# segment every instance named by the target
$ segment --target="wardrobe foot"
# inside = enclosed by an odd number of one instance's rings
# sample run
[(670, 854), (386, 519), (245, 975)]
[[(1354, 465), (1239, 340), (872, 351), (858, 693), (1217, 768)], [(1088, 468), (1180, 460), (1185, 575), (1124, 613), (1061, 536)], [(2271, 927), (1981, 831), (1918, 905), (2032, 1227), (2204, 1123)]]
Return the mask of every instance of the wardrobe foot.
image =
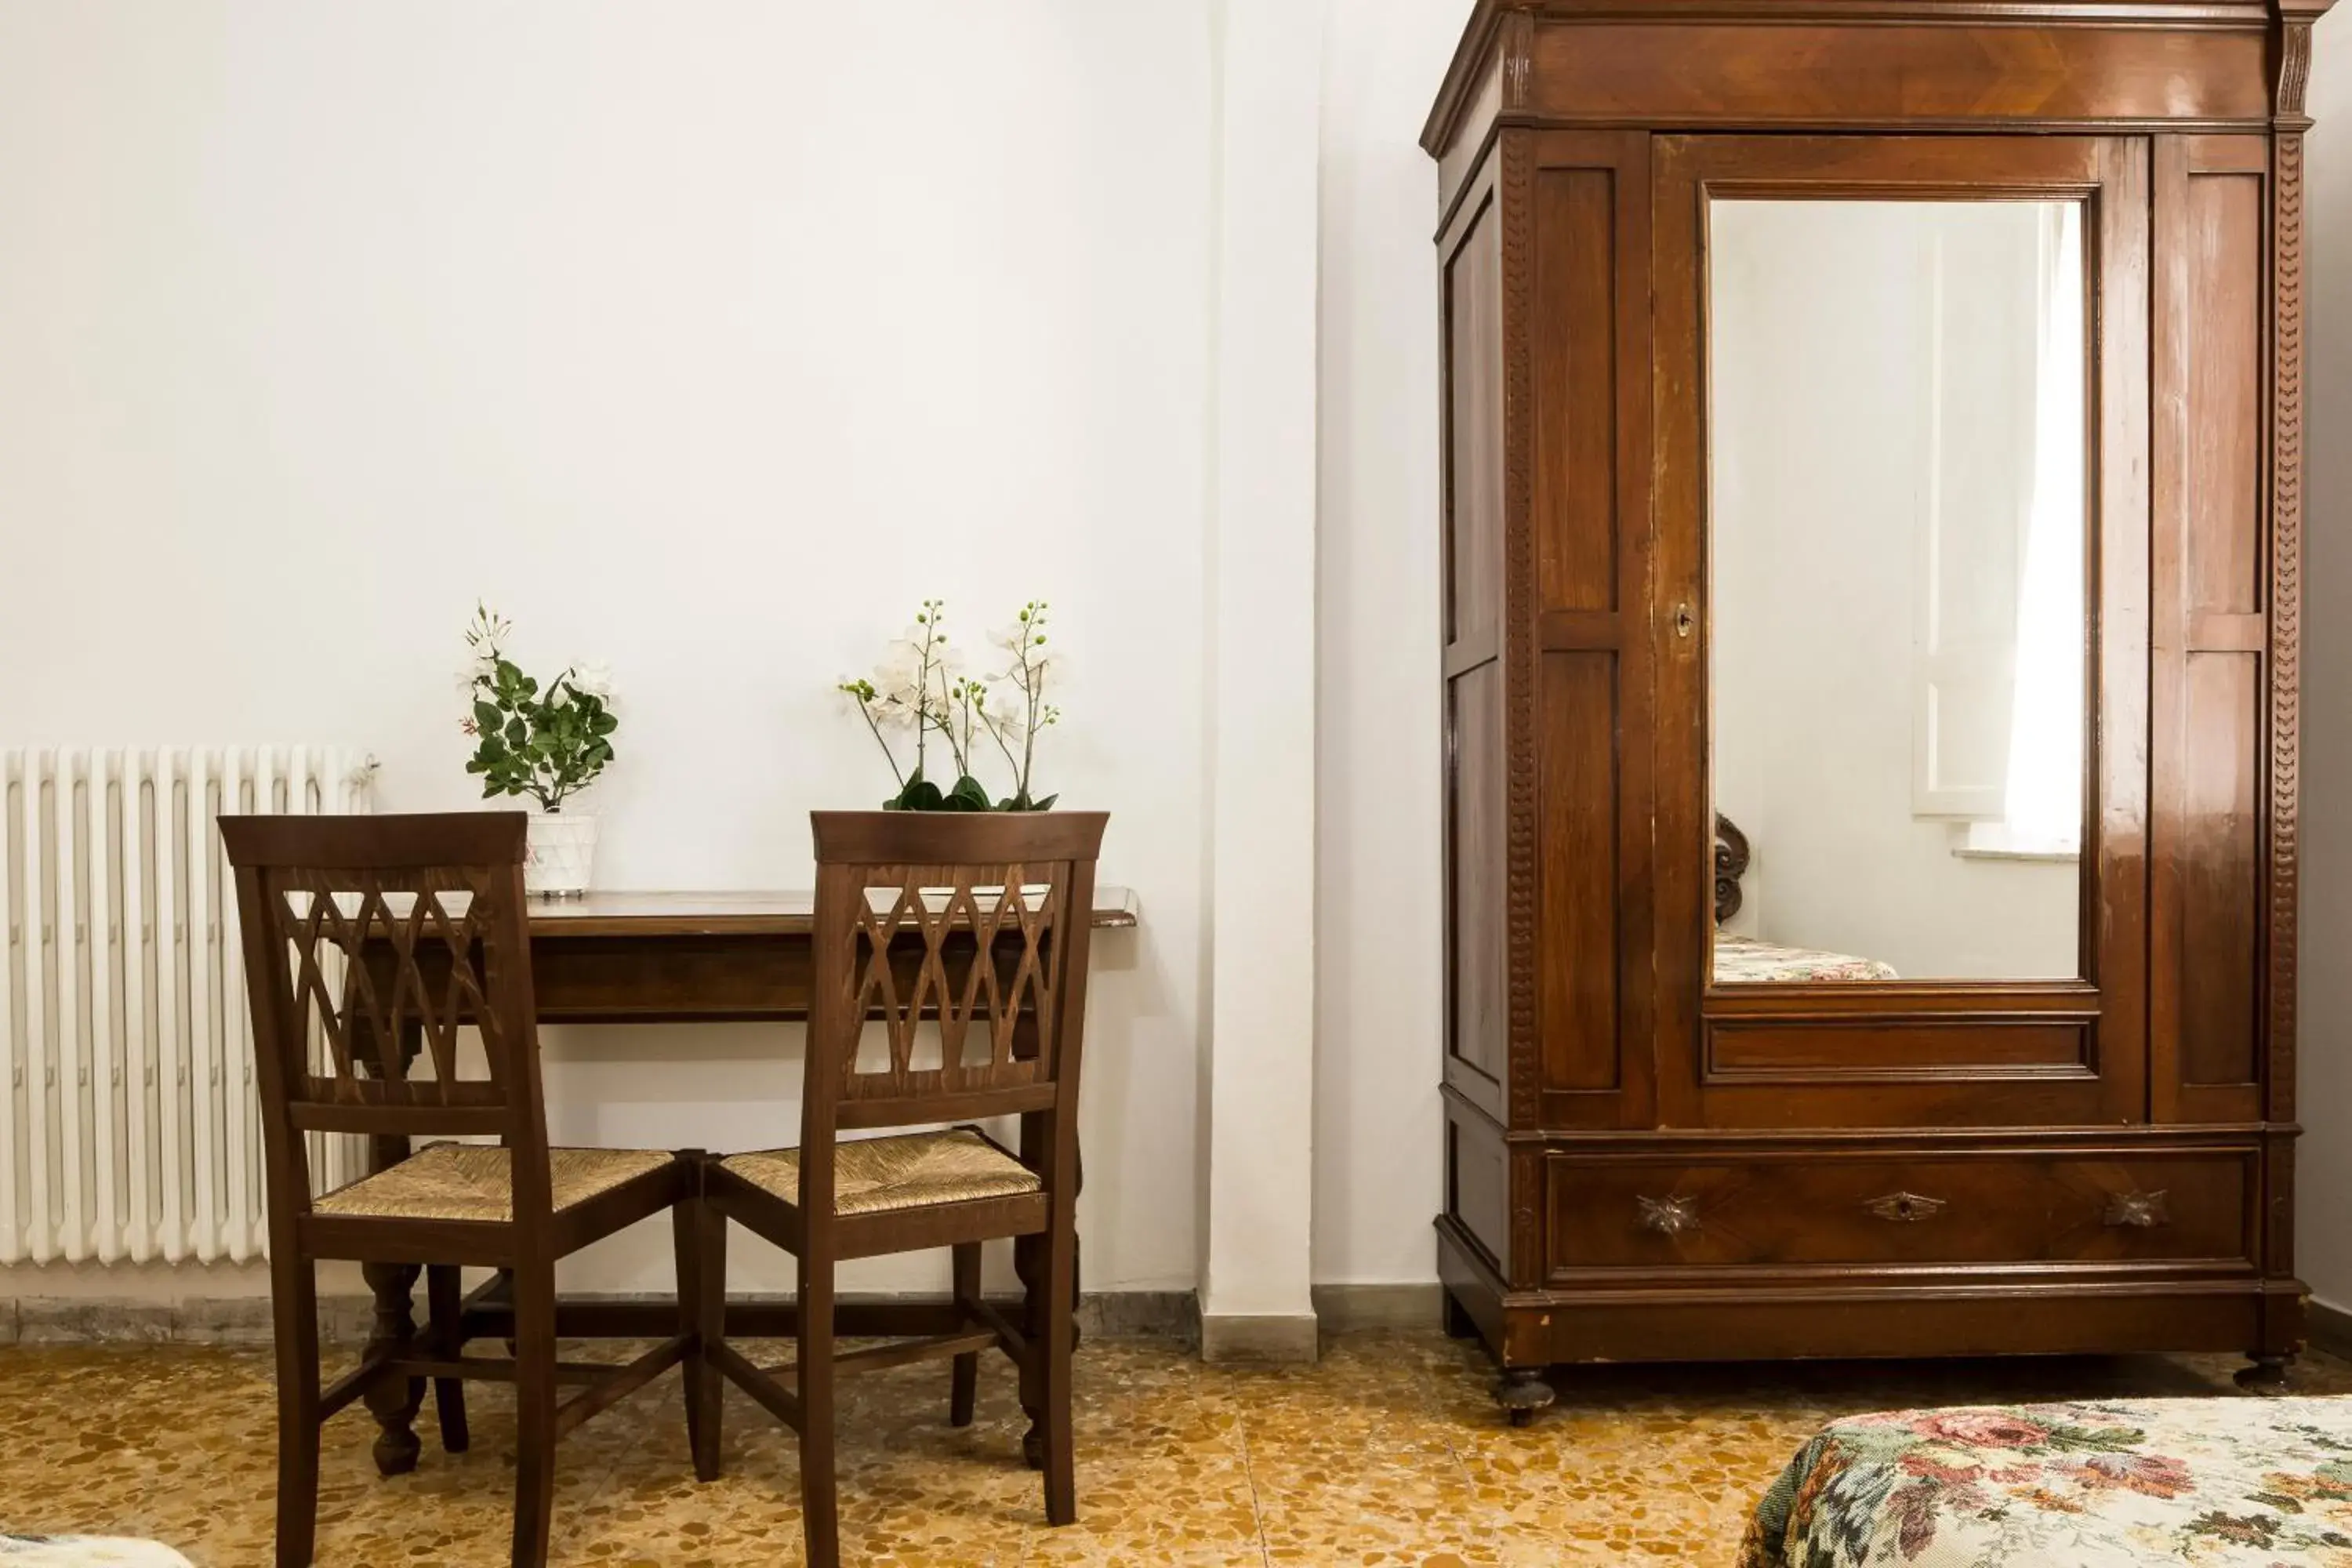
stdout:
[(2240, 1387), (2252, 1391), (2273, 1393), (2283, 1391), (2287, 1384), (2289, 1368), (2294, 1357), (2288, 1354), (2263, 1352), (2250, 1352), (2251, 1364), (2235, 1373), (2235, 1381)]
[(1553, 1403), (1556, 1397), (1554, 1389), (1532, 1369), (1508, 1369), (1496, 1388), (1495, 1396), (1514, 1427), (1524, 1427), (1531, 1424), (1538, 1411)]

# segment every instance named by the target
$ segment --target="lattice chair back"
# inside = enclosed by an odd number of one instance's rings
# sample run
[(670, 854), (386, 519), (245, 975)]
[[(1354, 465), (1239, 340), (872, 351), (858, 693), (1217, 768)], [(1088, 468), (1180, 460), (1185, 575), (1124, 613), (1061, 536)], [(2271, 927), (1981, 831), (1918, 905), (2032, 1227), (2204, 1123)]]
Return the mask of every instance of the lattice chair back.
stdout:
[[(412, 816), (258, 816), (219, 818), (236, 888), (275, 1205), (281, 1173), (293, 1177), (294, 1202), (308, 1204), (307, 1131), (364, 1133), (383, 1139), (490, 1135), (512, 1150), (513, 1214), (518, 1222), (549, 1213), (549, 1173), (522, 875), (527, 818), (521, 811)], [(479, 1061), (461, 1051), (461, 1029), (478, 1031)]]
[(813, 813), (818, 875), (803, 1142), (838, 1128), (905, 1126), (1023, 1113), (1074, 1114), (1081, 1049), (1094, 875), (1107, 814), (1058, 812), (1029, 814)]

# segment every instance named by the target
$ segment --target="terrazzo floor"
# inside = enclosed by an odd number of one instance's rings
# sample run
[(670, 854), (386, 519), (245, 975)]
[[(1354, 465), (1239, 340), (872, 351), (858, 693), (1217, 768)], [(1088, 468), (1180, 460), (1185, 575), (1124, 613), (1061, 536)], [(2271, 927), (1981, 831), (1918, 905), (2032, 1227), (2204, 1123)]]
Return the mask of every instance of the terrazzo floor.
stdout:
[[(1483, 1353), (1433, 1333), (1343, 1336), (1312, 1369), (1208, 1367), (1164, 1341), (1088, 1341), (1077, 1365), (1078, 1524), (1046, 1528), (1037, 1479), (1019, 1462), (1020, 1417), (1009, 1366), (984, 1360), (979, 1421), (962, 1431), (947, 1426), (944, 1363), (848, 1379), (840, 1427), (844, 1562), (874, 1564), (1373, 1564), (1732, 1563), (1747, 1509), (1804, 1436), (1839, 1414), (1895, 1406), (2126, 1394), (2233, 1396), (2234, 1357), (1591, 1369), (1562, 1376), (1562, 1401), (1525, 1430), (1499, 1420)], [(0, 1348), (0, 1526), (33, 1531), (96, 1530), (158, 1537), (208, 1568), (270, 1562), (275, 1412), (267, 1352), (217, 1346)], [(611, 1567), (798, 1563), (797, 1464), (790, 1436), (740, 1395), (729, 1397), (724, 1479), (698, 1487), (690, 1477), (674, 1375), (566, 1439), (560, 1454), (554, 1560)], [(379, 1481), (368, 1456), (373, 1424), (354, 1409), (325, 1432), (320, 1563), (493, 1564), (506, 1562), (513, 1427), (508, 1390), (478, 1384), (469, 1390), (474, 1444), (462, 1457), (439, 1452), (427, 1404), (423, 1462), (414, 1475)], [(2352, 1363), (2315, 1353), (2295, 1369), (2296, 1392), (2352, 1392)]]

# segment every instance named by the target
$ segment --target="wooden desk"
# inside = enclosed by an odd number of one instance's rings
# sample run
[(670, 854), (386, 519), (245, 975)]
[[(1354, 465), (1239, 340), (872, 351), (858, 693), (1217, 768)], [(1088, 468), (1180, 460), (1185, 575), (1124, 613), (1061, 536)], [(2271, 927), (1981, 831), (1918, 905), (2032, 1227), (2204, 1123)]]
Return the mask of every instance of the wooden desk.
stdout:
[[(533, 901), (530, 916), (536, 1012), (541, 1023), (674, 1024), (805, 1019), (809, 1007), (814, 899), (806, 892), (614, 891), (572, 900)], [(567, 1337), (663, 1337), (677, 1331), (675, 1303), (649, 1300), (559, 1303), (558, 1331)], [(421, 1446), (413, 1427), (423, 1400), (421, 1380), (406, 1388), (386, 1387), (372, 1393), (365, 1402), (380, 1426), (373, 1456), (384, 1475), (413, 1469)], [(846, 1335), (935, 1333), (953, 1328), (952, 1304), (941, 1300), (843, 1304), (836, 1311), (837, 1331)], [(370, 1353), (416, 1334), (412, 1299), (419, 1265), (368, 1263), (362, 1271), (375, 1299)], [(730, 1337), (790, 1337), (796, 1330), (790, 1303), (755, 1302), (730, 1307)], [(1135, 899), (1127, 889), (1097, 887), (1093, 924), (1097, 929), (1132, 928), (1139, 922)], [(468, 1337), (504, 1338), (510, 1320), (505, 1303), (494, 1295), (468, 1304), (464, 1320)], [(380, 1170), (408, 1155), (406, 1139), (374, 1139), (371, 1163)], [(419, 1043), (413, 1034), (400, 1044), (404, 1059), (413, 1059)], [(780, 1127), (774, 1142), (794, 1142), (797, 1127)], [(1016, 1265), (1028, 1278), (1027, 1250), (1016, 1247)]]

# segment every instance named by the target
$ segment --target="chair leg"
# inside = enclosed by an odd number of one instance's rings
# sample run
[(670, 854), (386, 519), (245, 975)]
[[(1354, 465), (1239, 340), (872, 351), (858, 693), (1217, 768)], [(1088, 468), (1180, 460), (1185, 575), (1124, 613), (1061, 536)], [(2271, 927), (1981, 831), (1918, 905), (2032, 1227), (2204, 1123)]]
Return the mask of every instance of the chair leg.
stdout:
[(1037, 1343), (1044, 1425), (1045, 1505), (1049, 1525), (1066, 1525), (1076, 1521), (1073, 1429), (1072, 1360), (1075, 1329), (1073, 1289), (1076, 1269), (1076, 1237), (1074, 1215), (1060, 1205), (1046, 1242), (1045, 1333)]
[[(971, 1352), (954, 1356), (952, 1363), (950, 1422), (953, 1427), (968, 1427), (974, 1419), (979, 1352)], [(953, 1294), (960, 1308), (969, 1309), (981, 1300), (982, 1245), (975, 1243), (958, 1244), (952, 1247)]]
[(698, 1194), (674, 1205), (672, 1218), (682, 1331), (696, 1335), (695, 1346), (683, 1367), (686, 1415), (692, 1460), (698, 1481), (716, 1480), (721, 1473), (720, 1447), (723, 1405), (723, 1378), (707, 1351), (725, 1340), (726, 1219), (715, 1207), (701, 1199)]
[(515, 1269), (514, 1321), (517, 1346), (516, 1394), (518, 1419), (518, 1443), (512, 1562), (516, 1568), (544, 1568), (549, 1554), (554, 1481), (556, 1339), (552, 1265), (543, 1261)]
[(277, 1568), (310, 1568), (314, 1559), (320, 1440), (320, 1373), (314, 1263), (281, 1240), (273, 1250), (273, 1302), (278, 1415), (278, 1464), (276, 1527)]
[(1050, 1266), (1046, 1237), (1041, 1233), (1017, 1237), (1013, 1242), (1014, 1268), (1023, 1288), (1022, 1327), (1029, 1349), (1019, 1368), (1019, 1400), (1028, 1423), (1022, 1438), (1023, 1457), (1029, 1468), (1042, 1471), (1045, 1462), (1045, 1434), (1043, 1349), (1046, 1342), (1046, 1282)]
[[(431, 1265), (426, 1268), (429, 1321), (436, 1354), (453, 1356), (461, 1352), (461, 1273), (455, 1265)], [(470, 1445), (462, 1378), (442, 1378), (434, 1381), (434, 1397), (442, 1444), (446, 1453), (464, 1454)]]
[(835, 1444), (834, 1280), (830, 1257), (801, 1258), (798, 1282), (798, 1386), (803, 1426), (800, 1437), (806, 1568), (838, 1568), (839, 1553)]

